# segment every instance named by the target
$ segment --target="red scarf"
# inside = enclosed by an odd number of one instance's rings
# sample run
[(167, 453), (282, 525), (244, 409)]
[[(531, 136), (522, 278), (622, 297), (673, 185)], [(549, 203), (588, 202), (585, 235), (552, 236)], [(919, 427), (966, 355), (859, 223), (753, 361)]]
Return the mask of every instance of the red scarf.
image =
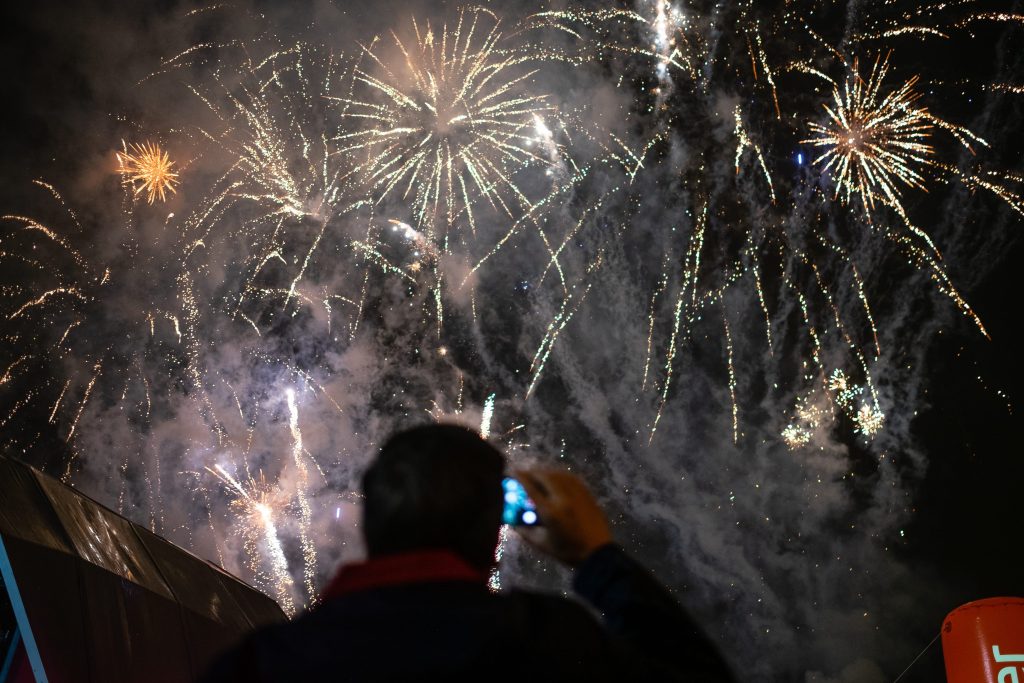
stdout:
[(363, 563), (343, 565), (322, 595), (323, 599), (327, 600), (351, 593), (375, 588), (427, 582), (452, 581), (465, 581), (483, 584), (486, 580), (486, 574), (473, 567), (455, 553), (445, 550), (426, 550), (371, 558)]

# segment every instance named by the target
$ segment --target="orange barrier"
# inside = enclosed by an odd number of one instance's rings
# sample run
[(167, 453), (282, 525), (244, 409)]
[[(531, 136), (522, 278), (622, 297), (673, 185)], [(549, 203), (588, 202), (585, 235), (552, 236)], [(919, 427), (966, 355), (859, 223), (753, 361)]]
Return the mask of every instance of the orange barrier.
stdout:
[(959, 606), (947, 615), (942, 630), (942, 644), (948, 683), (1024, 683), (1024, 598), (999, 597), (975, 601)]

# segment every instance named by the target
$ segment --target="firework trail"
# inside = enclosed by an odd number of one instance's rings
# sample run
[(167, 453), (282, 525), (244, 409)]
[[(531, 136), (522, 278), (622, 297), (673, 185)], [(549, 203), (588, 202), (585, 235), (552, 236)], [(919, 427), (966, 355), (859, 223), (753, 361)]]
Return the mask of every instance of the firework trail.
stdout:
[[(40, 260), (4, 254), (14, 267), (7, 272), (15, 279), (39, 288), (32, 291), (22, 284), (8, 290), (5, 331), (11, 340), (34, 347), (34, 352), (22, 355), (5, 373), (5, 381), (16, 379), (11, 371), (25, 372), (24, 380), (40, 367), (53, 362), (63, 367), (66, 376), (42, 381), (31, 391), (33, 402), (46, 410), (49, 424), (58, 426), (73, 455), (63, 470), (65, 478), (69, 476), (82, 416), (98, 394), (103, 401), (115, 398), (124, 403), (129, 419), (146, 420), (153, 402), (150, 390), (154, 376), (149, 372), (161, 373), (150, 361), (161, 352), (154, 347), (175, 348), (188, 358), (188, 343), (196, 338), (195, 320), (184, 311), (177, 286), (178, 271), (153, 272), (147, 246), (130, 237), (121, 245), (129, 262), (105, 263), (98, 255), (87, 252), (91, 246), (75, 213), (66, 206), (56, 189), (45, 183), (37, 182), (64, 210), (51, 226), (25, 216), (8, 216), (8, 243), (27, 254), (40, 248)], [(114, 307), (106, 314), (112, 329), (96, 330), (94, 316), (125, 296), (122, 286), (140, 276), (151, 281), (142, 306)], [(118, 217), (127, 228), (132, 226), (130, 209)], [(129, 188), (125, 205), (130, 207), (135, 191)], [(16, 410), (29, 409), (28, 403), (18, 402)]]
[(298, 422), (299, 416), (294, 391), (290, 389), (286, 393), (289, 413), (289, 427), (293, 440), (292, 455), (294, 464), (299, 476), (299, 482), (297, 488), (297, 495), (300, 512), (300, 537), (304, 562), (303, 566), (305, 585), (310, 601), (314, 601), (317, 593), (314, 584), (316, 573), (316, 550), (310, 535), (310, 529), (312, 513), (307, 493), (309, 475), (304, 461), (307, 456), (303, 447), (302, 436)]
[[(240, 512), (239, 519), (247, 521), (246, 533), (249, 538), (262, 536), (265, 540), (277, 601), (288, 616), (295, 616), (296, 609), (291, 593), (293, 582), (274, 518), (275, 502), (273, 494), (262, 477), (258, 482), (250, 479), (248, 489), (219, 464), (206, 470), (224, 483), (237, 496), (233, 502)], [(255, 558), (256, 553), (250, 555)]]
[(484, 404), (479, 431), (482, 438), (486, 439), (490, 436), (491, 424), (493, 418), (494, 408), (494, 403), (496, 394), (491, 393), (487, 398)]

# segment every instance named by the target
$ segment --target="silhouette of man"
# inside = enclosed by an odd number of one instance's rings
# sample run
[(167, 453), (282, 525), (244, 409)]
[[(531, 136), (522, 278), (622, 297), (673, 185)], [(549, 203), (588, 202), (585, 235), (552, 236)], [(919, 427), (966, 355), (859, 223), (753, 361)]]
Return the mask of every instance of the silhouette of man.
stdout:
[(293, 621), (258, 630), (216, 664), (207, 681), (273, 681), (540, 680), (733, 681), (727, 666), (698, 626), (648, 572), (614, 544), (606, 517), (582, 481), (568, 472), (551, 470), (519, 471), (516, 475), (536, 505), (541, 526), (515, 528), (537, 550), (573, 568), (575, 594), (603, 616), (600, 622), (584, 604), (563, 597), (519, 590), (491, 593), (486, 584), (498, 544), (503, 505), (504, 456), (473, 431), (452, 425), (429, 425), (395, 434), (384, 446), (363, 477), (363, 530), (369, 560), (363, 563), (343, 566), (324, 592), (320, 604)]

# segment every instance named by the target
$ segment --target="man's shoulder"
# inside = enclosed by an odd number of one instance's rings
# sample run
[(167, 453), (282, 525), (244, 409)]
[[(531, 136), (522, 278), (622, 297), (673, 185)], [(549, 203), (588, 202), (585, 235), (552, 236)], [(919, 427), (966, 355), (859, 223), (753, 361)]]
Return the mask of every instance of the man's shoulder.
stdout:
[(589, 616), (589, 611), (580, 602), (566, 594), (558, 594), (515, 587), (494, 595), (498, 599), (516, 605), (522, 605), (532, 609), (547, 610), (569, 614), (576, 614)]
[(371, 672), (405, 671), (403, 662), (393, 660), (396, 652), (404, 653), (402, 659), (416, 662), (427, 669), (458, 668), (486, 670), (509, 649), (519, 652), (533, 664), (566, 672), (601, 654), (605, 637), (602, 628), (585, 607), (566, 597), (519, 589), (495, 593), (466, 586), (427, 585), (360, 592), (331, 599), (290, 622), (268, 626), (250, 635), (222, 664), (221, 670), (233, 673), (222, 680), (243, 680), (247, 672), (253, 672), (249, 680), (273, 680), (287, 671), (301, 670), (310, 674), (310, 680), (320, 680), (317, 674), (343, 665), (355, 681), (371, 676)]
[(296, 648), (304, 649), (324, 637), (350, 643), (374, 639), (375, 634), (386, 632), (392, 638), (414, 638), (426, 640), (471, 631), (479, 638), (486, 638), (486, 632), (500, 633), (515, 640), (549, 637), (558, 633), (572, 632), (584, 640), (603, 638), (604, 630), (590, 609), (574, 599), (561, 595), (516, 588), (496, 593), (466, 585), (423, 585), (365, 591), (329, 600), (292, 621), (262, 629), (251, 640), (251, 644), (281, 650)]
[(517, 588), (513, 588), (498, 595), (498, 599), (504, 604), (506, 610), (514, 614), (522, 614), (527, 621), (529, 630), (552, 634), (571, 631), (583, 638), (603, 639), (605, 631), (592, 610), (577, 600), (568, 596)]
[(444, 584), (423, 584), (353, 593), (321, 606), (298, 621), (305, 621), (305, 626), (316, 628), (321, 621), (357, 622), (364, 627), (369, 623), (394, 624), (395, 620), (425, 620), (443, 623), (451, 621), (476, 623), (479, 627), (534, 628), (542, 621), (554, 628), (559, 625), (572, 627), (577, 625), (588, 630), (602, 630), (591, 609), (570, 596), (515, 587), (499, 592), (493, 592), (481, 586), (455, 582)]

